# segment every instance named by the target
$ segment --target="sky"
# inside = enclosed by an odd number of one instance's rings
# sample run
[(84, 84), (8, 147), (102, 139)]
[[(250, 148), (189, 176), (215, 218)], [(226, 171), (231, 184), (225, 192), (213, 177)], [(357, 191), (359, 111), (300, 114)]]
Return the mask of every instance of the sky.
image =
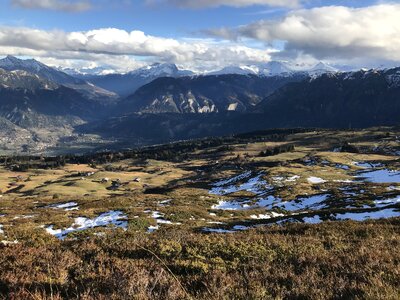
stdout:
[(80, 69), (100, 67), (110, 71), (125, 72), (156, 62), (175, 63), (181, 68), (197, 71), (210, 71), (233, 65), (255, 65), (274, 60), (286, 61), (298, 65), (311, 65), (323, 61), (332, 65), (349, 66), (356, 68), (400, 65), (400, 1), (354, 0), (115, 0), (0, 0), (0, 56), (11, 55), (36, 59), (50, 65)]

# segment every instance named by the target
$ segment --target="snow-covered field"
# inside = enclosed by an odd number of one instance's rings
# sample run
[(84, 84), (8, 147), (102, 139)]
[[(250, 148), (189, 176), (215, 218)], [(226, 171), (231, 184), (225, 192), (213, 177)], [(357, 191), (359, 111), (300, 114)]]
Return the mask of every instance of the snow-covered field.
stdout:
[[(261, 173), (252, 177), (252, 173), (248, 171), (233, 177), (222, 180), (214, 184), (209, 193), (213, 195), (224, 196), (229, 196), (229, 199), (220, 199), (217, 204), (212, 205), (211, 209), (217, 211), (240, 211), (265, 209), (266, 212), (250, 215), (250, 220), (268, 220), (268, 224), (274, 223), (281, 224), (288, 222), (301, 222), (313, 224), (323, 222), (318, 213), (322, 209), (326, 217), (326, 210), (337, 203), (337, 199), (327, 189), (319, 194), (307, 196), (300, 196), (288, 201), (284, 201), (278, 197), (274, 196), (275, 189), (288, 184), (296, 184), (300, 176), (272, 176), (270, 185), (266, 179), (266, 175)], [(339, 189), (348, 198), (343, 198), (341, 203), (342, 207), (356, 207), (352, 199), (364, 194), (365, 190), (359, 189), (359, 183), (366, 182), (381, 184), (393, 184), (386, 190), (395, 192), (400, 188), (395, 185), (400, 182), (400, 172), (386, 169), (382, 163), (360, 162), (353, 162), (352, 165), (363, 169), (352, 174), (355, 180), (346, 179), (329, 181), (316, 176), (310, 176), (306, 178), (308, 183), (314, 185), (328, 183), (339, 184)], [(400, 203), (400, 196), (390, 198), (373, 199), (372, 204), (363, 206), (365, 209), (376, 208), (382, 210), (363, 212), (353, 212), (338, 214), (331, 213), (327, 219), (332, 220), (344, 220), (349, 219), (359, 221), (370, 219), (387, 218), (400, 216), (400, 210), (389, 207)], [(229, 233), (236, 232), (239, 228), (202, 228), (206, 232)], [(244, 191), (253, 193), (254, 197), (234, 197), (233, 192)], [(346, 165), (336, 164), (336, 168), (351, 172), (351, 168)], [(309, 217), (295, 217), (302, 213), (317, 213)], [(209, 214), (216, 216), (215, 212)], [(340, 186), (346, 184), (345, 188)]]
[(75, 220), (71, 227), (63, 229), (54, 229), (53, 225), (46, 227), (46, 231), (50, 234), (55, 236), (59, 239), (64, 239), (68, 234), (73, 232), (80, 231), (97, 227), (103, 227), (111, 225), (125, 229), (127, 228), (128, 224), (127, 220), (127, 216), (120, 211), (111, 211), (102, 214), (92, 219), (81, 217), (75, 218)]
[(378, 169), (380, 170), (375, 170), (359, 173), (358, 178), (360, 178), (366, 181), (374, 183), (400, 183), (400, 173), (399, 171), (384, 169)]
[(335, 216), (337, 221), (338, 220), (348, 220), (363, 221), (369, 219), (378, 219), (385, 218), (400, 217), (400, 212), (399, 210), (391, 209), (384, 209), (382, 210), (370, 212), (354, 213), (348, 213), (338, 214)]
[[(263, 174), (259, 174), (254, 177), (250, 177), (251, 172), (247, 172), (229, 179), (223, 180), (218, 182), (213, 185), (214, 187), (210, 190), (210, 194), (217, 195), (228, 195), (237, 192), (241, 191), (245, 191), (250, 192), (257, 195), (264, 193), (272, 188), (266, 181), (262, 179)], [(234, 184), (243, 179), (247, 180), (240, 184)]]

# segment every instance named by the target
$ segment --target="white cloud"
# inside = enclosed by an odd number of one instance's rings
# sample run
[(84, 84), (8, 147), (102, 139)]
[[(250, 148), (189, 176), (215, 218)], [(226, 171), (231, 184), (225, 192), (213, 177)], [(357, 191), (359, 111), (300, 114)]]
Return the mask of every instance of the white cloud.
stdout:
[(242, 7), (250, 6), (255, 5), (269, 6), (282, 7), (287, 7), (292, 8), (300, 6), (300, 0), (147, 0), (147, 3), (152, 4), (159, 4), (163, 3), (172, 5), (183, 8), (190, 8), (194, 9), (201, 8), (206, 8), (223, 6)]
[(270, 43), (276, 41), (284, 41), (286, 54), (300, 53), (311, 55), (319, 59), (345, 60), (376, 59), (395, 61), (400, 61), (400, 4), (383, 4), (361, 8), (353, 8), (338, 6), (332, 6), (309, 9), (296, 10), (289, 13), (281, 20), (264, 20), (234, 29), (225, 28), (208, 31), (214, 35), (231, 39), (250, 38)]
[[(247, 64), (268, 61), (273, 50), (250, 48), (240, 43), (224, 42), (218, 42), (208, 39), (178, 39), (165, 38), (148, 35), (141, 31), (128, 31), (112, 28), (106, 28), (88, 31), (71, 32), (57, 31), (48, 31), (22, 27), (0, 27), (0, 55), (11, 54), (47, 58), (51, 57), (60, 61), (67, 59), (71, 60), (92, 61), (108, 64), (112, 61), (115, 68), (122, 69), (136, 65), (135, 58), (148, 61), (173, 62), (185, 67), (198, 70), (207, 69), (212, 69), (232, 64), (241, 63)], [(127, 59), (133, 63), (127, 63)]]
[(87, 1), (82, 1), (60, 0), (10, 0), (13, 6), (22, 8), (27, 9), (39, 9), (54, 10), (72, 12), (80, 12), (88, 10), (92, 8), (91, 2)]

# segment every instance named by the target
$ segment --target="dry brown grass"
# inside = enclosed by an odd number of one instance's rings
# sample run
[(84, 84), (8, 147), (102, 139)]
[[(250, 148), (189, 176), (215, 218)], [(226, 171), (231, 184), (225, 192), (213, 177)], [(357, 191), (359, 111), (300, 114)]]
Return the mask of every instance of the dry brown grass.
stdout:
[(205, 235), (170, 229), (153, 235), (125, 233), (117, 233), (106, 238), (49, 243), (36, 247), (20, 244), (0, 248), (0, 294), (2, 298), (17, 299), (128, 299), (284, 299), (398, 299), (400, 290), (400, 255), (397, 250), (400, 246), (400, 219), (394, 220), (360, 223), (350, 222), (315, 225), (304, 225), (294, 224), (287, 227), (272, 227), (231, 235)]

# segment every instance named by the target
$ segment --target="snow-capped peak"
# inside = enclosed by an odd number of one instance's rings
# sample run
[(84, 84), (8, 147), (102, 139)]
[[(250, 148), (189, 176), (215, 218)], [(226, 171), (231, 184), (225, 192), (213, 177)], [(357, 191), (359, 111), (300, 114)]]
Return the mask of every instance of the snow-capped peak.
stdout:
[(104, 67), (100, 67), (86, 68), (88, 67), (78, 69), (74, 68), (63, 68), (59, 67), (58, 70), (72, 76), (78, 76), (93, 75), (93, 76), (100, 75), (98, 76), (113, 74), (118, 73), (113, 69)]
[(175, 64), (171, 63), (154, 63), (154, 64), (143, 67), (130, 72), (129, 74), (144, 77), (163, 77), (161, 76), (170, 77), (176, 77), (193, 75), (193, 72), (186, 70), (180, 70)]
[(260, 68), (259, 73), (260, 75), (264, 75), (271, 76), (292, 73), (293, 70), (284, 62), (278, 61), (271, 61), (265, 64), (262, 64), (258, 67)]
[(207, 73), (205, 74), (210, 75), (221, 75), (230, 74), (247, 75), (251, 74), (254, 75), (258, 73), (258, 68), (249, 66), (235, 66), (231, 65), (231, 66), (224, 67), (224, 68), (220, 70)]
[(313, 72), (323, 71), (326, 72), (336, 72), (339, 70), (335, 68), (326, 63), (322, 62), (320, 62), (314, 66), (310, 71)]
[(43, 69), (48, 68), (47, 66), (39, 62), (34, 59), (30, 59), (24, 60), (18, 58), (10, 55), (9, 55), (4, 58), (0, 60), (0, 68), (2, 68), (6, 70), (25, 70), (33, 72), (37, 72)]

